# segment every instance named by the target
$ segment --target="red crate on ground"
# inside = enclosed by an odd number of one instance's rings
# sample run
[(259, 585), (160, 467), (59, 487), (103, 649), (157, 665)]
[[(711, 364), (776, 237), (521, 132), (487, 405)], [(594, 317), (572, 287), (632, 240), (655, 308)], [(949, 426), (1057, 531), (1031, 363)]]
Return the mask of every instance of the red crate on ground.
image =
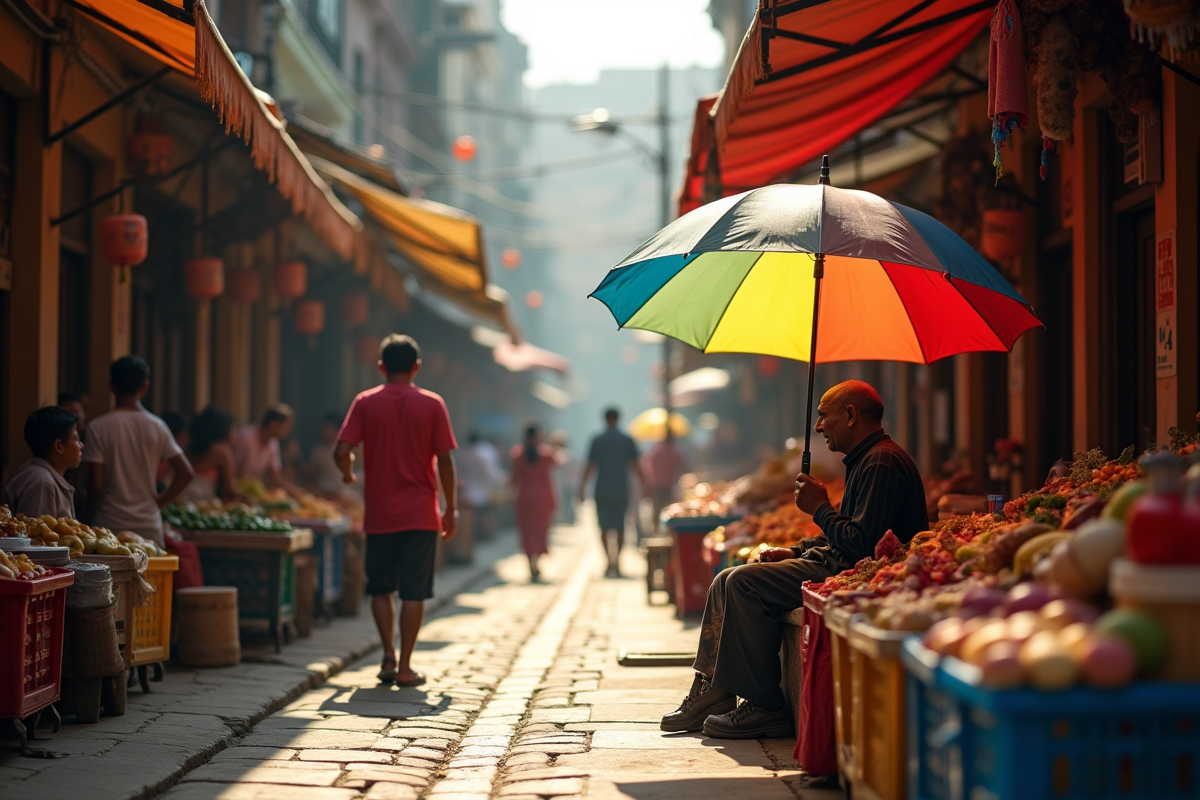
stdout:
[(68, 569), (53, 568), (47, 576), (32, 580), (0, 579), (0, 718), (25, 718), (59, 700), (61, 678), (66, 590), (74, 581), (74, 574)]

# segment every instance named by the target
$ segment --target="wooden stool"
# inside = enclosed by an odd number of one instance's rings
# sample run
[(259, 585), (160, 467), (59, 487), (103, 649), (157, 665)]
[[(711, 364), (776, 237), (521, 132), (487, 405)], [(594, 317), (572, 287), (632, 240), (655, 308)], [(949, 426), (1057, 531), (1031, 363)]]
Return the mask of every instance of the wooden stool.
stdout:
[(230, 586), (202, 586), (178, 589), (175, 598), (175, 606), (178, 635), (178, 655), (180, 663), (190, 666), (231, 666), (239, 663), (241, 655), (239, 633), (237, 588)]
[(654, 590), (669, 591), (666, 575), (669, 566), (673, 542), (670, 536), (664, 537), (650, 537), (643, 540), (643, 551), (647, 560), (646, 585), (649, 603)]

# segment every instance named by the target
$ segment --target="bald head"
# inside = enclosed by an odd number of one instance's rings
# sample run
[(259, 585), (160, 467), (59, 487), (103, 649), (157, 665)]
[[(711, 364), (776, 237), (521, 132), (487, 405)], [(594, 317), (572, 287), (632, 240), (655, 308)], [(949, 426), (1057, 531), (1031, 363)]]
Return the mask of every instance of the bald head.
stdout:
[(861, 381), (853, 380), (841, 383), (829, 389), (822, 397), (818, 406), (816, 431), (824, 436), (830, 451), (846, 453), (869, 435), (880, 429), (884, 408), (880, 395), (871, 385)]
[(821, 403), (831, 402), (842, 408), (853, 406), (863, 418), (865, 422), (881, 423), (883, 417), (884, 409), (883, 401), (876, 389), (866, 382), (855, 380), (850, 380), (836, 385), (828, 390), (822, 398)]

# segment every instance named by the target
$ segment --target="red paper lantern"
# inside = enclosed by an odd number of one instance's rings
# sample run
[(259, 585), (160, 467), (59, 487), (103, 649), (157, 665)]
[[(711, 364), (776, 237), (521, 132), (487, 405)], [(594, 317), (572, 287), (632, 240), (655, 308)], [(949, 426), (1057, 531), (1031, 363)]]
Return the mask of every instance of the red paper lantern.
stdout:
[(538, 309), (543, 305), (544, 299), (542, 292), (538, 290), (532, 290), (527, 293), (525, 300), (528, 307), (532, 309)]
[(378, 362), (379, 358), (379, 340), (375, 337), (367, 335), (362, 335), (357, 340), (356, 347), (358, 359), (366, 364), (374, 364)]
[(761, 376), (769, 379), (773, 378), (778, 374), (780, 367), (779, 358), (766, 355), (760, 355), (758, 358), (758, 370)]
[(237, 269), (229, 272), (227, 276), (228, 292), (230, 298), (233, 302), (245, 305), (252, 305), (260, 299), (262, 286), (259, 273), (252, 269)]
[(315, 336), (322, 332), (325, 326), (325, 305), (322, 301), (309, 299), (297, 303), (295, 307), (294, 319), (296, 331), (300, 334), (306, 336)]
[(470, 162), (475, 158), (477, 151), (477, 144), (475, 139), (469, 135), (461, 135), (454, 140), (452, 147), (452, 154), (455, 159), (465, 162)]
[(307, 266), (303, 261), (293, 260), (279, 263), (275, 267), (273, 273), (273, 283), (276, 293), (285, 300), (293, 300), (301, 297), (307, 292)]
[(186, 287), (189, 296), (196, 300), (213, 299), (219, 297), (224, 293), (225, 284), (224, 279), (224, 267), (223, 260), (219, 258), (201, 258), (189, 260), (185, 265), (186, 277)]
[(164, 174), (170, 170), (173, 164), (172, 151), (172, 142), (164, 120), (157, 116), (139, 116), (135, 123), (135, 132), (131, 137), (129, 143), (129, 164), (131, 172), (137, 176), (148, 176)]
[(106, 260), (117, 266), (124, 267), (135, 266), (146, 260), (148, 248), (148, 229), (146, 217), (135, 214), (124, 214), (106, 217), (101, 223), (102, 249)]
[(502, 252), (501, 260), (504, 267), (508, 269), (515, 269), (520, 266), (522, 258), (521, 250), (509, 247)]
[(995, 261), (1006, 262), (1018, 257), (1024, 251), (1027, 232), (1027, 218), (1024, 212), (996, 209), (983, 212), (981, 241), (980, 248), (984, 255)]
[(356, 327), (367, 322), (370, 315), (370, 304), (368, 295), (361, 292), (351, 292), (342, 297), (342, 317), (345, 324), (351, 327)]

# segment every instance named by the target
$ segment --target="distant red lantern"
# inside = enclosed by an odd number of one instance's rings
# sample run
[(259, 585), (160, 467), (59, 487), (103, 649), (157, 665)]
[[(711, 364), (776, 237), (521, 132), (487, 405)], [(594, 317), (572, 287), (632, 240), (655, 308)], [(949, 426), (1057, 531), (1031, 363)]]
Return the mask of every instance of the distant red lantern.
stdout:
[(315, 336), (322, 332), (325, 326), (325, 305), (322, 301), (309, 299), (297, 303), (294, 312), (294, 320), (296, 331), (300, 334), (306, 336)]
[(277, 294), (285, 300), (293, 300), (301, 297), (307, 292), (307, 267), (304, 261), (293, 260), (279, 263), (275, 267), (273, 273), (273, 285)]
[(538, 290), (532, 290), (526, 294), (525, 302), (527, 306), (532, 309), (538, 309), (543, 305), (544, 299), (542, 292)]
[(779, 359), (777, 357), (765, 355), (758, 356), (758, 371), (761, 376), (769, 379), (773, 378), (778, 374), (780, 367)]
[(129, 165), (131, 173), (137, 176), (145, 176), (160, 175), (170, 171), (173, 163), (172, 152), (172, 141), (165, 122), (162, 117), (149, 115), (138, 116), (135, 125), (135, 131), (129, 142)]
[(236, 303), (246, 305), (252, 305), (260, 299), (262, 286), (259, 273), (252, 269), (237, 269), (229, 272), (227, 276), (228, 294), (231, 300)]
[(1027, 218), (1024, 212), (991, 208), (983, 213), (980, 249), (986, 257), (995, 261), (1006, 262), (1015, 259), (1024, 251), (1027, 233)]
[(460, 135), (454, 141), (452, 145), (452, 154), (455, 159), (464, 162), (469, 162), (473, 160), (477, 153), (477, 144), (475, 139), (469, 135)]
[(356, 327), (367, 322), (370, 315), (370, 303), (368, 294), (360, 292), (352, 292), (343, 296), (341, 308), (343, 321), (347, 326)]
[(148, 250), (148, 226), (145, 216), (134, 214), (122, 214), (106, 217), (101, 223), (101, 232), (102, 248), (105, 259), (111, 263), (122, 268), (138, 265), (146, 259)]
[(520, 266), (522, 258), (521, 250), (509, 247), (502, 252), (501, 260), (504, 267), (508, 269), (515, 269)]
[(188, 295), (194, 299), (202, 300), (220, 297), (224, 292), (225, 285), (223, 260), (219, 258), (199, 258), (190, 260), (186, 264), (185, 268), (186, 276), (186, 287)]
[(378, 338), (367, 335), (363, 335), (358, 338), (356, 344), (357, 356), (359, 360), (366, 364), (374, 364), (378, 362), (379, 358), (379, 350), (380, 344)]

